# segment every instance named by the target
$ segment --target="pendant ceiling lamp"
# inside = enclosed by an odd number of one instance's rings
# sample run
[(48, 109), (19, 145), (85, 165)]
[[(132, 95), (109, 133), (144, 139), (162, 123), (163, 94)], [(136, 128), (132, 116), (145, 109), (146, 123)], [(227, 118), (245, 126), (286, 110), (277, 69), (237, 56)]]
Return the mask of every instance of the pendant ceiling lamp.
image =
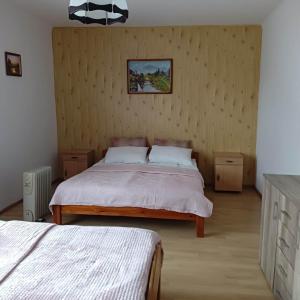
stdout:
[(77, 20), (85, 24), (93, 24), (110, 25), (116, 23), (125, 23), (128, 18), (128, 9), (126, 0), (94, 0), (90, 1), (78, 0), (70, 0), (69, 11), (69, 20)]

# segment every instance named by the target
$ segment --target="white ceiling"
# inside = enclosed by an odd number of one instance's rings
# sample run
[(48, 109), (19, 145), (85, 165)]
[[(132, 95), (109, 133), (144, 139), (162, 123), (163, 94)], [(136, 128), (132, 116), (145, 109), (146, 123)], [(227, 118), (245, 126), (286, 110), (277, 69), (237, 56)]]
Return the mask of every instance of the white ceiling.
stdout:
[[(129, 11), (129, 19), (126, 26), (151, 26), (178, 25), (229, 24), (261, 24), (263, 20), (281, 0), (127, 0)], [(68, 0), (13, 0), (22, 8), (31, 12), (36, 15), (38, 15), (54, 26), (81, 26), (81, 23), (68, 20)]]

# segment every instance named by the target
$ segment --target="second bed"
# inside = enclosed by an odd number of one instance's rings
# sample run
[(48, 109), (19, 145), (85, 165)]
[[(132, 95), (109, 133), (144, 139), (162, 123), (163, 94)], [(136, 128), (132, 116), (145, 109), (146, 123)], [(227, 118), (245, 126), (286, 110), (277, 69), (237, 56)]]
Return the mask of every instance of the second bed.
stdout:
[(204, 237), (204, 219), (211, 216), (213, 205), (204, 195), (204, 181), (197, 167), (196, 161), (189, 167), (184, 167), (165, 164), (153, 164), (149, 163), (139, 164), (128, 163), (108, 164), (102, 160), (84, 172), (66, 181), (59, 185), (54, 195), (50, 204), (50, 208), (53, 213), (55, 223), (62, 224), (62, 215), (67, 214), (97, 215), (114, 216), (143, 217), (164, 219), (187, 220), (196, 222), (196, 232), (198, 237)]

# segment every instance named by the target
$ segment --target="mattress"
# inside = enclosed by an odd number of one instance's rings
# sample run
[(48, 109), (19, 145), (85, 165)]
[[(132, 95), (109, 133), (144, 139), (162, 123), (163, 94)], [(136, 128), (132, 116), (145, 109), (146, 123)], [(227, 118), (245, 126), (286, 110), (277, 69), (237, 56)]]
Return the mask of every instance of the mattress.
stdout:
[(156, 246), (160, 241), (159, 236), (152, 231), (132, 228), (104, 227), (60, 226), (51, 224), (11, 221), (9, 222), (0, 222), (0, 299), (99, 299), (112, 300), (145, 299), (151, 265)]
[(205, 197), (204, 192), (204, 181), (198, 169), (159, 165), (143, 164), (112, 164), (98, 163), (82, 173), (69, 179), (58, 186), (50, 203), (50, 211), (53, 205), (78, 205), (93, 206), (116, 207), (132, 207), (152, 209), (161, 209), (183, 213), (189, 213), (197, 215), (201, 217), (210, 217), (212, 213), (213, 205), (210, 200)]

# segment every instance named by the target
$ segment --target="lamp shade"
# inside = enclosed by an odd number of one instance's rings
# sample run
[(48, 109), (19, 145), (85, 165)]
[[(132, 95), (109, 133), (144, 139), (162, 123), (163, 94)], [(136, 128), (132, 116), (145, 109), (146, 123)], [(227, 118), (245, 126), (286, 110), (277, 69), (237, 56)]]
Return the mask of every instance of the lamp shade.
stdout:
[(128, 18), (128, 9), (126, 0), (94, 0), (90, 1), (78, 0), (70, 0), (69, 9), (69, 20), (77, 20), (85, 24), (91, 24), (93, 23), (105, 25), (110, 25), (116, 23), (125, 23)]

